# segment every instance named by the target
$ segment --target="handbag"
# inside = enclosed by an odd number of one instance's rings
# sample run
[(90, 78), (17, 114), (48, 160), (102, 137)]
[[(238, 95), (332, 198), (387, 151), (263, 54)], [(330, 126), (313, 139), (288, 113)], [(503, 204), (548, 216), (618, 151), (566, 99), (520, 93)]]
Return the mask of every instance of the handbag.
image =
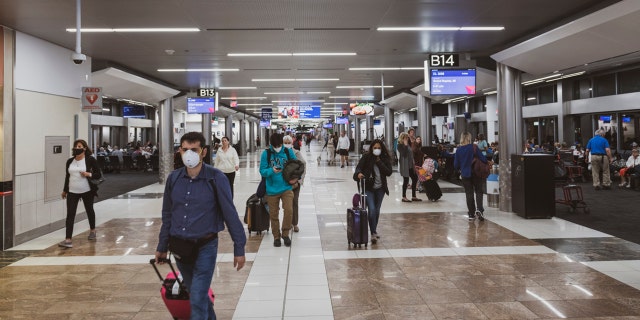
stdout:
[(93, 185), (97, 186), (104, 182), (105, 181), (103, 173), (101, 169), (97, 169), (97, 170), (100, 174), (100, 177), (98, 178), (88, 178), (89, 182)]
[(479, 178), (484, 179), (486, 179), (489, 175), (491, 167), (492, 166), (488, 163), (484, 163), (478, 159), (475, 155), (475, 153), (478, 149), (474, 144), (474, 157), (472, 161), (472, 175)]

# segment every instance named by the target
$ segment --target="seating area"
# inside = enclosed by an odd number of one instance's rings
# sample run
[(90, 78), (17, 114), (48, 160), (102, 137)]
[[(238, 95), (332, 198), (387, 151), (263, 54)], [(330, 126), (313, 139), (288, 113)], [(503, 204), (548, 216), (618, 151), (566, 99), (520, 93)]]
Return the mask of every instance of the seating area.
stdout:
[(159, 155), (152, 155), (147, 158), (146, 156), (138, 156), (134, 157), (130, 155), (122, 155), (122, 163), (118, 156), (97, 156), (98, 166), (106, 173), (112, 173), (110, 172), (118, 173), (121, 171), (159, 171)]

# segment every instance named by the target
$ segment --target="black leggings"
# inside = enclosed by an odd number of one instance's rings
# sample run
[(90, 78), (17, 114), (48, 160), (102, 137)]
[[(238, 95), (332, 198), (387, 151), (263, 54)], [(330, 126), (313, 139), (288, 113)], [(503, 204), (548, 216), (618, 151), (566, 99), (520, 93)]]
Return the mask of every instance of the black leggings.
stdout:
[(234, 172), (228, 173), (224, 173), (227, 178), (229, 182), (230, 187), (232, 195), (233, 198), (234, 192), (234, 182), (236, 174), (235, 170)]
[(95, 212), (93, 207), (94, 195), (93, 191), (89, 191), (81, 194), (79, 194), (68, 192), (66, 198), (67, 209), (66, 226), (66, 239), (71, 239), (73, 234), (74, 223), (79, 200), (82, 199), (85, 209), (91, 230), (95, 229)]
[[(414, 168), (410, 168), (409, 170), (411, 181), (412, 194), (412, 198), (416, 198), (416, 189), (418, 178)], [(406, 190), (408, 186), (409, 178), (410, 177), (403, 177), (403, 183), (402, 192), (403, 198), (406, 198)]]

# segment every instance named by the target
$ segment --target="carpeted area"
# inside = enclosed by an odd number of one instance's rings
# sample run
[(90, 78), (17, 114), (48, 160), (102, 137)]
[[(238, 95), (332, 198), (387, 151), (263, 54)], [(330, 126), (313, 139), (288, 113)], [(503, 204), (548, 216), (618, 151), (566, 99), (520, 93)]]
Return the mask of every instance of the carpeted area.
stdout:
[(99, 187), (97, 202), (115, 197), (140, 188), (159, 182), (159, 173), (156, 171), (148, 172), (144, 171), (123, 171), (120, 173), (104, 173), (105, 181)]

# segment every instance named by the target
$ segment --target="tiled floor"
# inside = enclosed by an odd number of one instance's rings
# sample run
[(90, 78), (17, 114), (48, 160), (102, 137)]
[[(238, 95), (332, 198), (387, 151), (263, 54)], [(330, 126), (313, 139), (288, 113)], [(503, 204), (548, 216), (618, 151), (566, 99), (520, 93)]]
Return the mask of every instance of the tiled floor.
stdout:
[[(221, 233), (218, 263), (212, 286), (216, 294), (215, 309), (219, 319), (549, 319), (569, 318), (590, 319), (640, 319), (640, 246), (560, 219), (526, 220), (513, 214), (490, 209), (485, 214), (487, 221), (467, 222), (463, 193), (458, 186), (441, 180), (444, 196), (439, 202), (401, 203), (401, 179), (396, 172), (390, 179), (391, 194), (384, 199), (379, 227), (381, 239), (377, 244), (352, 250), (347, 247), (345, 212), (357, 187), (352, 180), (353, 164), (344, 168), (315, 162), (321, 146), (313, 143), (311, 152), (304, 152), (308, 165), (306, 182), (300, 197), (300, 232), (294, 234), (292, 247), (273, 248), (271, 234), (250, 235), (247, 247), (247, 266), (239, 272), (232, 268), (232, 246), (228, 233)], [(155, 184), (96, 204), (98, 235), (96, 243), (87, 241), (87, 221), (77, 222), (73, 249), (61, 249), (54, 245), (64, 237), (64, 231), (60, 230), (16, 247), (3, 254), (3, 259), (19, 260), (0, 270), (0, 319), (170, 319), (159, 295), (160, 282), (148, 263), (156, 248), (163, 186)], [(240, 216), (244, 215), (245, 201), (255, 189), (259, 180), (255, 153), (245, 157), (236, 178), (235, 201)]]

